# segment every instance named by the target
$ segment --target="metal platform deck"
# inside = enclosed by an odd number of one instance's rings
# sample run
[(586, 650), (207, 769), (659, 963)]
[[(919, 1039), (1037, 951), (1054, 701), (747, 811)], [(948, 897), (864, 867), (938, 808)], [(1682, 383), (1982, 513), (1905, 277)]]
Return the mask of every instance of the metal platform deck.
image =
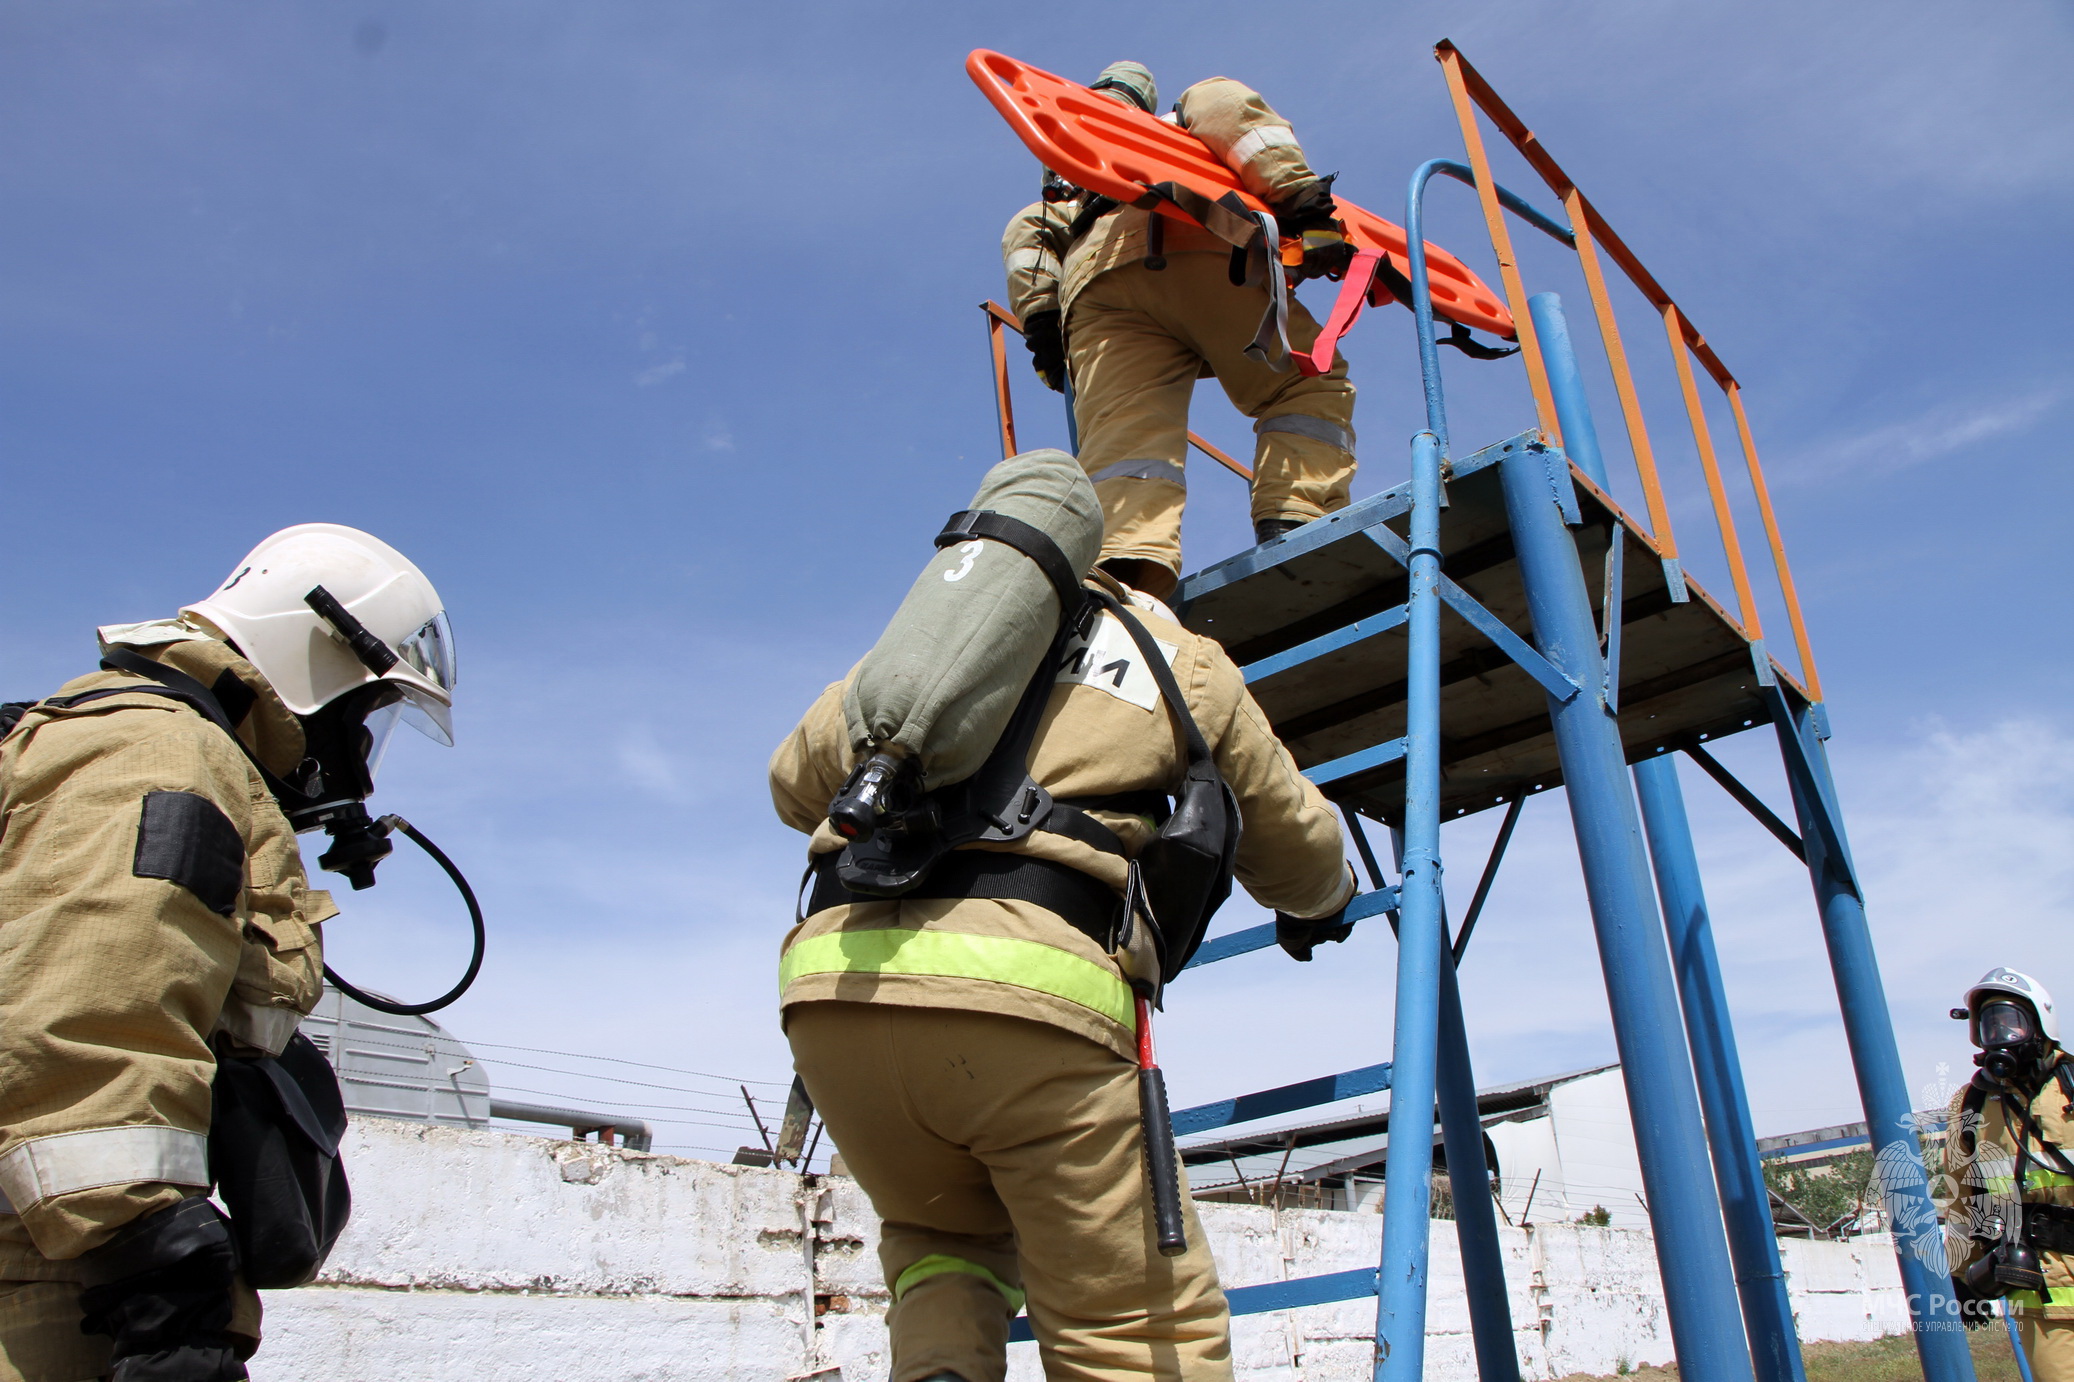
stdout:
[[(1191, 629), (1220, 641), (1244, 670), (1248, 686), (1299, 763), (1329, 796), (1376, 819), (1399, 825), (1404, 810), (1404, 760), (1392, 747), (1405, 733), (1406, 567), (1389, 550), (1403, 547), (1411, 504), (1409, 481), (1190, 577), (1180, 589), (1182, 621)], [(1688, 578), (1676, 577), (1645, 537), (1590, 483), (1574, 478), (1567, 457), (1529, 432), (1456, 461), (1448, 470), (1441, 530), (1445, 574), (1524, 644), (1533, 639), (1495, 462), (1515, 451), (1541, 452), (1568, 518), (1575, 525), (1591, 603), (1599, 610), (1602, 645), (1619, 672), (1618, 721), (1629, 762), (1768, 722), (1762, 675), (1789, 681), (1733, 617)], [(1561, 784), (1545, 685), (1450, 604), (1442, 641), (1442, 816), (1454, 818)], [(1604, 645), (1609, 571), (1618, 576), (1617, 639)], [(1608, 562), (1612, 534), (1622, 534), (1621, 553)]]

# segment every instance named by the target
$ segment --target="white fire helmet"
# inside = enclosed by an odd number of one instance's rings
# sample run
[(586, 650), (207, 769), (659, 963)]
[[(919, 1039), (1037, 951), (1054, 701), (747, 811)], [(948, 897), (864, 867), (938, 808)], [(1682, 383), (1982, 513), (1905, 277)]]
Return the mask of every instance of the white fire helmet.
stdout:
[(2003, 967), (1991, 970), (1966, 992), (1966, 1009), (1969, 1017), (1977, 1022), (1982, 1006), (2000, 993), (2026, 1000), (2037, 1015), (2042, 1035), (2057, 1045), (2059, 1033), (2052, 997), (2042, 984), (2027, 974)]
[[(396, 550), (365, 532), (337, 524), (313, 523), (289, 527), (265, 539), (237, 565), (215, 593), (180, 610), (228, 638), (268, 681), (293, 713), (308, 716), (350, 691), (381, 681), (394, 688), (397, 699), (367, 717), (379, 751), (398, 715), (441, 744), (453, 743), (450, 711), (456, 672), (453, 638), (439, 595), (420, 569)], [(396, 657), (395, 664), (379, 675), (357, 655), (342, 633), (312, 607), (307, 598), (320, 586)]]

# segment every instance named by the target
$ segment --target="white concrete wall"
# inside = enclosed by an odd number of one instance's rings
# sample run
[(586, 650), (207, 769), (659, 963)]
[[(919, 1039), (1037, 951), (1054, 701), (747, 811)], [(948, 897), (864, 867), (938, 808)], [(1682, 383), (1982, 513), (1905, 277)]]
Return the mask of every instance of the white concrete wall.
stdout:
[[(652, 1382), (861, 1382), (885, 1377), (883, 1288), (876, 1265), (874, 1216), (853, 1182), (633, 1153), (519, 1135), (366, 1119), (353, 1125), (346, 1150), (356, 1198), (354, 1218), (318, 1285), (267, 1295), (266, 1343), (252, 1367), (257, 1382), (474, 1382), (563, 1382), (574, 1377)], [(1567, 1225), (1501, 1231), (1525, 1375), (1540, 1379), (1668, 1360), (1672, 1354), (1647, 1234)], [(1374, 1265), (1379, 1249), (1379, 1216), (1204, 1204), (1203, 1218), (1227, 1286), (1258, 1284)], [(1796, 1310), (1807, 1339), (1866, 1339), (1907, 1327), (1893, 1258), (1882, 1239), (1845, 1244), (1782, 1244)], [(1235, 1361), (1245, 1382), (1366, 1382), (1374, 1308), (1372, 1299), (1235, 1320)], [(1467, 1315), (1451, 1225), (1434, 1232), (1428, 1375), (1436, 1380), (1473, 1377)], [(1010, 1377), (1025, 1382), (1040, 1377), (1034, 1345), (1013, 1347)]]

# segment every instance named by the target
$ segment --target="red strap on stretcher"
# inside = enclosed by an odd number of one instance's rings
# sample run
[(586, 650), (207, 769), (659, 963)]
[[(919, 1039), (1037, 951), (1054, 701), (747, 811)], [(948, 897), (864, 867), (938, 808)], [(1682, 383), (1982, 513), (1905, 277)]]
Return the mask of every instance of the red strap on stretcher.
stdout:
[[(1333, 367), (1338, 341), (1359, 317), (1369, 301), (1384, 255), (1379, 249), (1357, 250), (1342, 280), (1334, 305), (1311, 350), (1306, 352), (1292, 352), (1300, 373), (1313, 377), (1328, 373)], [(1383, 290), (1385, 301), (1390, 300), (1387, 290)]]
[[(1268, 209), (1199, 138), (1180, 128), (1075, 83), (996, 52), (979, 48), (967, 58), (967, 72), (1033, 155), (1064, 179), (1091, 192), (1181, 220), (1197, 220), (1173, 200), (1152, 190), (1165, 185), (1195, 194), (1187, 200), (1213, 211), (1229, 197), (1255, 211)], [(1386, 254), (1405, 264), (1409, 246), (1403, 228), (1336, 195), (1340, 216), (1357, 251), (1357, 268), (1351, 265), (1325, 329), (1312, 351), (1293, 356), (1306, 375), (1330, 369), (1333, 348), (1366, 303), (1392, 300), (1374, 289), (1375, 267)], [(1517, 334), (1511, 315), (1496, 293), (1458, 259), (1429, 241), (1426, 248), (1434, 314), (1510, 340)], [(1354, 286), (1364, 270), (1371, 283)]]

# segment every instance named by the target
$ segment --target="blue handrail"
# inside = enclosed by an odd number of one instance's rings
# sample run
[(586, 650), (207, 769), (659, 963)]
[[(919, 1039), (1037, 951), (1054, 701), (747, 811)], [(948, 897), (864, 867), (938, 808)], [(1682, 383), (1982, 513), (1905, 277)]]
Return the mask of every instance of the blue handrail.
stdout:
[[(1435, 174), (1444, 174), (1474, 189), (1476, 177), (1470, 167), (1449, 159), (1430, 159), (1415, 171), (1408, 187), (1406, 221), (1408, 276), (1413, 292), (1412, 306), (1419, 335), (1420, 360), (1427, 414), (1427, 427), (1438, 439), (1443, 460), (1450, 455), (1431, 296), (1422, 223), (1425, 188)], [(1570, 248), (1575, 248), (1575, 233), (1564, 224), (1541, 213), (1516, 194), (1501, 185), (1496, 190), (1502, 206)]]

